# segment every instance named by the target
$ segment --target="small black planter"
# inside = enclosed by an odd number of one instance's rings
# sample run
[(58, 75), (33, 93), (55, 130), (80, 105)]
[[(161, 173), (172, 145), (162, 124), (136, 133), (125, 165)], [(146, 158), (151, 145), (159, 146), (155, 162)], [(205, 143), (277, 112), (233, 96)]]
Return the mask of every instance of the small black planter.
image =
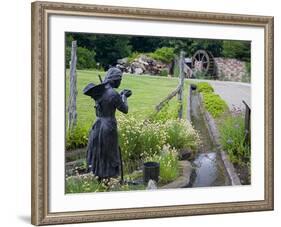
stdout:
[(193, 89), (193, 91), (197, 89), (197, 85), (195, 84), (191, 84), (190, 87), (192, 91)]
[(159, 178), (160, 170), (160, 164), (156, 162), (146, 162), (145, 164), (144, 162), (143, 169), (143, 179), (145, 183), (146, 183), (151, 179), (157, 182), (158, 182)]

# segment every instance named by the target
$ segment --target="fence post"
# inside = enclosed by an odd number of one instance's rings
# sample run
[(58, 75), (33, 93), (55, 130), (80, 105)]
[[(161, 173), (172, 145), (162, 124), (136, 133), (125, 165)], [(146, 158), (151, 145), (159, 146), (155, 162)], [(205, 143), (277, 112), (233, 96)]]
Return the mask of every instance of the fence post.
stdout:
[(185, 52), (183, 51), (180, 52), (179, 67), (179, 82), (180, 88), (178, 94), (178, 100), (180, 105), (178, 114), (178, 118), (181, 119), (182, 119), (183, 111), (183, 97), (184, 81), (184, 64)]
[(77, 41), (72, 41), (71, 57), (70, 68), (70, 90), (68, 104), (68, 128), (70, 129), (74, 126), (76, 125), (77, 121), (76, 102), (77, 91), (76, 78), (76, 70), (77, 56), (76, 51), (77, 53)]
[(243, 100), (242, 102), (244, 103), (246, 108), (245, 113), (245, 124), (244, 122), (245, 126), (245, 142), (246, 144), (250, 144), (251, 143), (250, 139), (250, 135), (251, 131), (250, 132), (251, 124), (251, 109), (247, 103)]

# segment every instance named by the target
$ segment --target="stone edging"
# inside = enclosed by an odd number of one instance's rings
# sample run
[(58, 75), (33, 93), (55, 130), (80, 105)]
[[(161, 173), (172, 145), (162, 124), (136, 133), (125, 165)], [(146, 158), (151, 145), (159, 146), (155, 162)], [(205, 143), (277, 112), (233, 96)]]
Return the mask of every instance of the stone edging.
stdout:
[(218, 130), (214, 119), (207, 110), (206, 111), (203, 105), (203, 99), (202, 94), (199, 93), (199, 104), (203, 114), (203, 116), (207, 124), (208, 131), (216, 146), (219, 148), (221, 156), (223, 162), (228, 175), (231, 181), (231, 184), (234, 185), (241, 185), (240, 179), (239, 178), (232, 163), (229, 160), (229, 158), (226, 152), (222, 150), (221, 145), (219, 141), (219, 132)]

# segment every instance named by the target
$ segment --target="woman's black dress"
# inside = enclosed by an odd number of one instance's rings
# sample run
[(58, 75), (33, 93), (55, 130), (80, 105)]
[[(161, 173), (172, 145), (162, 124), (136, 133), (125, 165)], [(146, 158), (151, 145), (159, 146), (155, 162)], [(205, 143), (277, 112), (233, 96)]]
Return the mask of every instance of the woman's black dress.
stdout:
[(92, 127), (89, 137), (88, 145), (87, 150), (87, 161), (89, 169), (92, 170), (93, 174), (101, 178), (116, 177), (120, 175), (120, 155), (119, 150), (118, 139), (117, 124), (115, 116), (116, 109), (124, 113), (128, 113), (128, 107), (126, 103), (122, 99), (121, 95), (114, 90), (109, 84), (107, 84), (103, 93), (100, 98), (96, 99), (96, 121)]

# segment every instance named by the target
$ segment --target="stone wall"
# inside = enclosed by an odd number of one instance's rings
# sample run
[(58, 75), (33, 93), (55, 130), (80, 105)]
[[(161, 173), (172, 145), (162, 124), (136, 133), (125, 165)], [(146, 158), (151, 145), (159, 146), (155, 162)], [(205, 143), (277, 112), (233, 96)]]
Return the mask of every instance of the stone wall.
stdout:
[(216, 67), (217, 76), (219, 80), (235, 81), (250, 82), (250, 75), (248, 74), (245, 62), (237, 60), (238, 59), (225, 58), (221, 58), (217, 57), (219, 58), (214, 58)]

